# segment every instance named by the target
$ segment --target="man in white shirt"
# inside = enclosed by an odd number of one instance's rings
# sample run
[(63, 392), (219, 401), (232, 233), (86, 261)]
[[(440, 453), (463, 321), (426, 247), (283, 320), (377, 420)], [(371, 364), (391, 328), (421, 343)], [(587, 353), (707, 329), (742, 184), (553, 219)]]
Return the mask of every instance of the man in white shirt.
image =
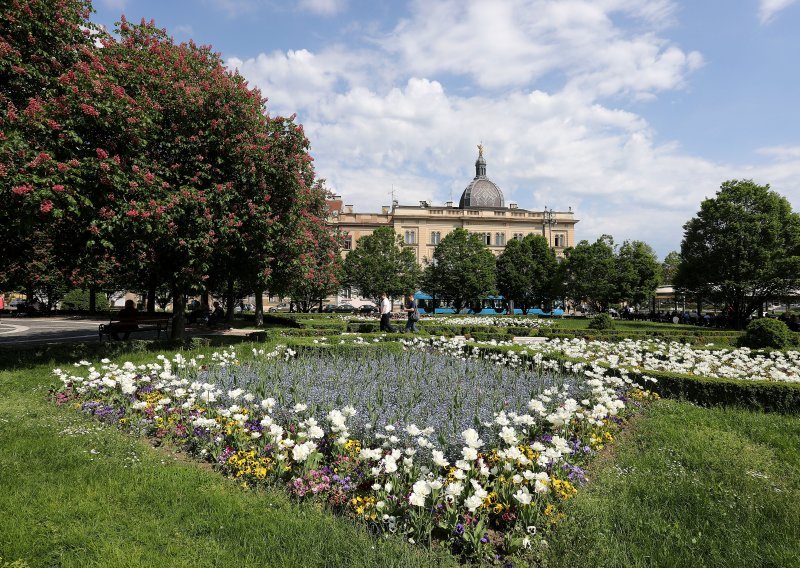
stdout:
[(390, 322), (391, 318), (392, 306), (385, 292), (381, 294), (380, 311), (380, 331), (394, 332), (396, 331)]

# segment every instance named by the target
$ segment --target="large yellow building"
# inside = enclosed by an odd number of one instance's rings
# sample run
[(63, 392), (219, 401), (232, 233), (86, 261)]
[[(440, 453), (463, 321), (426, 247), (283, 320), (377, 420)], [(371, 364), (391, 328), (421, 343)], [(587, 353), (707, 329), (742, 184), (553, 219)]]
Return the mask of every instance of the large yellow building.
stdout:
[(425, 264), (432, 258), (435, 247), (452, 230), (459, 228), (481, 235), (489, 249), (496, 255), (500, 254), (509, 240), (520, 239), (529, 234), (539, 234), (544, 236), (558, 255), (562, 257), (564, 248), (575, 245), (575, 226), (577, 222), (571, 209), (567, 211), (555, 211), (545, 208), (541, 211), (519, 209), (513, 201), (506, 206), (503, 194), (499, 187), (486, 176), (486, 162), (483, 156), (483, 147), (479, 145), (479, 156), (475, 163), (476, 176), (466, 187), (456, 207), (452, 201), (441, 205), (434, 205), (424, 201), (415, 206), (394, 204), (383, 207), (381, 213), (355, 213), (351, 205), (345, 205), (338, 195), (329, 202), (329, 222), (343, 235), (344, 253), (355, 247), (359, 238), (371, 234), (376, 228), (390, 226), (403, 238), (404, 245), (414, 250), (419, 263)]

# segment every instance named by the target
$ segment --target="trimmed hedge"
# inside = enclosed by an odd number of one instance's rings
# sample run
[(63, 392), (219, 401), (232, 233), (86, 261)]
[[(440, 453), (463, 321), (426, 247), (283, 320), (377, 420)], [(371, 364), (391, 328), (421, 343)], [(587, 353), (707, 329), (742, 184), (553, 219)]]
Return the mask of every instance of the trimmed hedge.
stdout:
[[(800, 414), (800, 384), (768, 381), (754, 381), (705, 377), (658, 371), (636, 371), (628, 369), (627, 374), (639, 384), (663, 397), (689, 401), (702, 406), (732, 406), (768, 412), (777, 412), (785, 414)], [(511, 351), (518, 352), (517, 346), (477, 346), (485, 354), (503, 354)], [(562, 363), (569, 362), (586, 362), (581, 359), (551, 355), (544, 358)], [(532, 361), (532, 355), (525, 350), (518, 353), (523, 361), (528, 362)], [(656, 383), (644, 381), (642, 375), (657, 379)], [(476, 346), (469, 344), (464, 348), (470, 351)], [(620, 370), (610, 370), (618, 375)], [(606, 364), (598, 363), (607, 368)]]

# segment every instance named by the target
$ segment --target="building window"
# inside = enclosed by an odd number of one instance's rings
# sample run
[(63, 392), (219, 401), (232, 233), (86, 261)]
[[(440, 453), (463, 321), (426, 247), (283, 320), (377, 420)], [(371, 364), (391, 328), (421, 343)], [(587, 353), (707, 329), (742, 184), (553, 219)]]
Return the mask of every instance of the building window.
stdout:
[(405, 244), (415, 244), (415, 231), (405, 231)]
[(346, 250), (352, 250), (352, 236), (349, 235), (344, 237), (343, 242), (343, 249)]
[(435, 231), (431, 233), (431, 244), (436, 245), (440, 244), (441, 240), (441, 232), (437, 231)]
[(557, 247), (565, 247), (566, 245), (566, 235), (560, 233), (555, 235), (554, 240), (554, 246)]
[(515, 240), (520, 240), (520, 241), (524, 239), (524, 234), (522, 233), (514, 233), (513, 238)]
[(505, 246), (505, 234), (503, 233), (499, 233), (499, 232), (495, 234), (495, 246)]
[(490, 232), (487, 232), (483, 233), (483, 241), (485, 245), (490, 246), (491, 246), (492, 242), (491, 240), (492, 236)]
[(349, 287), (345, 288), (341, 291), (341, 296), (345, 299), (351, 299), (352, 297), (352, 289)]

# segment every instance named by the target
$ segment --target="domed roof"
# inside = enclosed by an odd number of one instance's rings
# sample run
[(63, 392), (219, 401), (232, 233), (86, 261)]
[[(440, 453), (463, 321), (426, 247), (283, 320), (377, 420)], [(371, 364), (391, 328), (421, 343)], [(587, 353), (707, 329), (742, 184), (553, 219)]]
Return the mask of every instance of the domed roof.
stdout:
[(483, 156), (483, 147), (479, 144), (479, 156), (475, 163), (476, 169), (476, 176), (465, 189), (460, 199), (459, 208), (504, 208), (504, 198), (502, 193), (498, 186), (486, 177), (486, 162)]

